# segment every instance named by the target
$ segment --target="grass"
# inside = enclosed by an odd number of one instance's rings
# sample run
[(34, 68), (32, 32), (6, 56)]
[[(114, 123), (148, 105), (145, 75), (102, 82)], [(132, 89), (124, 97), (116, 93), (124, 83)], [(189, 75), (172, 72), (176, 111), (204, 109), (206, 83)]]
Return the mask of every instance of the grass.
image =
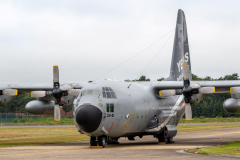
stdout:
[[(14, 121), (10, 123), (1, 123), (0, 125), (4, 126), (15, 125), (55, 125), (70, 124), (74, 124), (74, 122), (73, 118), (63, 117), (62, 117), (60, 122), (55, 122), (54, 118), (50, 117), (49, 118), (43, 117), (39, 118), (35, 118), (37, 119), (32, 118), (16, 119), (12, 120)], [(240, 118), (228, 117), (230, 118), (224, 118), (220, 117), (212, 118), (198, 117), (200, 118), (192, 118), (194, 119), (190, 121), (186, 121), (183, 117), (180, 122), (181, 123), (221, 123), (223, 122), (227, 123), (236, 122), (240, 122)]]
[(186, 150), (185, 151), (189, 153), (200, 154), (209, 154), (207, 152), (201, 151), (200, 150), (194, 151), (190, 149)]
[(202, 152), (208, 154), (227, 154), (236, 155), (240, 155), (240, 141), (238, 141), (229, 143), (226, 145), (225, 145), (217, 147), (205, 148), (199, 149), (200, 154)]
[[(42, 144), (61, 143), (69, 142), (82, 141), (88, 140), (91, 139), (87, 136), (79, 133), (75, 127), (30, 127), (32, 128), (27, 127), (24, 127), (20, 128), (0, 128), (0, 147), (14, 146), (27, 145), (38, 145)], [(178, 132), (187, 132), (194, 131), (207, 130), (223, 128), (239, 127), (239, 125), (215, 125), (217, 126), (211, 125), (185, 125), (187, 126), (182, 125), (181, 126), (177, 126), (178, 130)]]
[(240, 125), (238, 124), (227, 124), (223, 125), (178, 125), (177, 128), (178, 132), (189, 132), (196, 131), (209, 130), (216, 129), (227, 128), (240, 127)]
[(33, 127), (29, 128), (0, 128), (0, 147), (14, 146), (25, 145), (38, 145), (42, 144), (61, 143), (79, 141), (89, 140), (89, 137), (85, 135), (79, 133), (75, 127), (51, 127), (53, 128), (47, 127)]
[(190, 121), (186, 121), (185, 118), (182, 118), (180, 122), (181, 123), (229, 123), (236, 122), (240, 122), (240, 118), (228, 117), (224, 118), (222, 117), (210, 118), (206, 118), (202, 116), (198, 118), (194, 117), (196, 118), (194, 118)]

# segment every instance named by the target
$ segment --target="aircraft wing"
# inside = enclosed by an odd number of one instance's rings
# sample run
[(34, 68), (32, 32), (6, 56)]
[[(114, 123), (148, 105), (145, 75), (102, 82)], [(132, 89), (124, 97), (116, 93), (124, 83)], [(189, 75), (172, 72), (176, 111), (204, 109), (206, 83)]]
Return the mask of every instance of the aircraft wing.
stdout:
[[(190, 84), (195, 85), (199, 85), (199, 87), (215, 87), (215, 93), (226, 93), (230, 92), (230, 88), (233, 87), (240, 87), (240, 81), (238, 80), (229, 80), (227, 81), (190, 81)], [(161, 90), (176, 89), (183, 89), (184, 85), (183, 86), (183, 81), (161, 81), (159, 82), (155, 82), (151, 83), (152, 87), (155, 89)]]
[[(15, 96), (22, 93), (31, 93), (33, 91), (53, 91), (54, 89), (53, 84), (1, 84), (0, 87), (0, 95), (4, 95)], [(86, 83), (65, 83), (61, 85), (60, 84), (60, 89), (66, 91), (68, 91), (76, 89), (76, 91), (82, 88)]]
[[(52, 84), (4, 84), (0, 85), (0, 90), (9, 89), (13, 89), (18, 90), (19, 93), (29, 93), (31, 91), (50, 91), (54, 89)], [(80, 89), (87, 83), (65, 83), (61, 85), (60, 88), (65, 90), (74, 89)]]

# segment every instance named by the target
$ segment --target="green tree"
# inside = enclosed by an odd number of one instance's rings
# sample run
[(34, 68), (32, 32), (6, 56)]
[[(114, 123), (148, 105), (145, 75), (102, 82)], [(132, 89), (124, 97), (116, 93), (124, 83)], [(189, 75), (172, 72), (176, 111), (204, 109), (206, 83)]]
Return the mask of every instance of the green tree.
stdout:
[(165, 79), (164, 77), (159, 78), (161, 79), (157, 79), (157, 81), (161, 81)]
[(139, 78), (140, 79), (136, 81), (150, 81), (150, 79), (149, 78), (145, 78), (147, 77), (143, 75)]
[(70, 105), (67, 105), (63, 106), (62, 110), (63, 108), (64, 111), (66, 116), (66, 113), (72, 111), (73, 104)]

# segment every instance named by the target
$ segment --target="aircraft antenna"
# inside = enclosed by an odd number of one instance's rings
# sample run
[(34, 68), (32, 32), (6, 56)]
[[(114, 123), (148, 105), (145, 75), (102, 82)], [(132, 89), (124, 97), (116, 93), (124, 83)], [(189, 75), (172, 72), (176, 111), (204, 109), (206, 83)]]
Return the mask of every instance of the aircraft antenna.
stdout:
[(141, 53), (146, 50), (159, 41), (174, 31), (176, 31), (174, 30), (176, 29), (172, 30), (166, 34), (162, 37), (160, 38), (156, 41), (147, 47), (136, 54), (127, 60), (123, 62), (114, 68), (108, 71), (95, 79), (95, 81), (101, 77), (105, 75), (114, 70), (125, 63), (132, 59)]
[[(155, 59), (164, 47), (172, 36), (174, 34), (171, 34), (171, 35), (167, 40), (162, 47), (153, 58), (142, 71), (142, 72), (138, 75), (137, 80), (142, 74), (148, 67)], [(173, 31), (173, 33), (174, 33), (174, 32)]]

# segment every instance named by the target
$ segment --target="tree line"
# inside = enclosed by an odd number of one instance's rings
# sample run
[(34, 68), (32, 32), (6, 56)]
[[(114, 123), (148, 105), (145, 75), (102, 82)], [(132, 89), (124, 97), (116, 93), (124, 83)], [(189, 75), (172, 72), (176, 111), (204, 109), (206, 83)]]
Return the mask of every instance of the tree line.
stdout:
[[(229, 93), (222, 93), (220, 94), (213, 94), (205, 95), (202, 101), (199, 102), (199, 103), (192, 107), (193, 117), (199, 117), (201, 116), (213, 118), (218, 116), (219, 117), (231, 117), (233, 116), (240, 117), (240, 114), (230, 114), (224, 111), (223, 108), (223, 103), (226, 99), (231, 98), (231, 94)], [(15, 99), (9, 103), (4, 105), (5, 106), (0, 106), (0, 113), (20, 112), (24, 113), (25, 111), (26, 113), (25, 106), (29, 101), (36, 100), (35, 98), (31, 98), (29, 94), (20, 94), (20, 95), (15, 98), (17, 99)], [(211, 78), (210, 76), (206, 76), (205, 78), (198, 77), (197, 75), (193, 74), (192, 75), (192, 81), (197, 80), (199, 81), (204, 80), (208, 81), (217, 80), (238, 80), (238, 76), (239, 77), (237, 73), (235, 73), (231, 75), (226, 75), (217, 79)], [(128, 79), (124, 81), (150, 81), (150, 79), (143, 75), (138, 79), (132, 80)], [(62, 108), (67, 112), (72, 110), (72, 105), (69, 106), (65, 108)], [(165, 78), (160, 78), (156, 80), (161, 81)]]

